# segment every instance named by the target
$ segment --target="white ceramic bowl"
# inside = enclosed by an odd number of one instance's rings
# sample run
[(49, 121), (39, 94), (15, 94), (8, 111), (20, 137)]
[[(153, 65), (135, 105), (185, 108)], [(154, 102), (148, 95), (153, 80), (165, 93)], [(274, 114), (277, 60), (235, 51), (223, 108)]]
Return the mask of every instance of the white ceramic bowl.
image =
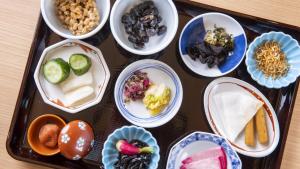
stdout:
[[(39, 61), (34, 73), (34, 79), (40, 94), (41, 94), (42, 98), (45, 103), (69, 113), (76, 113), (83, 110), (95, 105), (100, 102), (106, 89), (110, 77), (110, 73), (103, 56), (100, 50), (93, 46), (79, 40), (72, 40), (68, 39), (48, 47), (44, 50)], [(42, 71), (42, 67), (47, 60), (55, 58), (61, 58), (68, 62), (70, 55), (76, 53), (82, 53), (88, 56), (92, 60), (92, 65), (89, 71), (93, 74), (93, 84), (91, 85), (94, 89), (94, 95), (85, 100), (76, 106), (68, 107), (63, 104), (66, 100), (64, 96), (63, 92), (59, 85), (55, 85), (48, 82), (45, 78)], [(71, 70), (69, 78), (76, 76)]]
[(98, 26), (93, 29), (92, 31), (82, 35), (77, 36), (72, 34), (68, 29), (64, 28), (61, 22), (58, 18), (56, 14), (55, 4), (55, 0), (41, 0), (41, 11), (43, 18), (46, 23), (50, 28), (53, 31), (57, 34), (65, 38), (70, 39), (84, 39), (92, 36), (95, 34), (103, 27), (107, 20), (110, 12), (110, 0), (96, 0), (96, 2), (100, 18), (100, 22)]
[(114, 4), (112, 8), (110, 19), (110, 27), (113, 35), (118, 44), (128, 51), (135, 54), (140, 55), (148, 55), (156, 53), (162, 50), (168, 46), (171, 42), (175, 36), (177, 31), (178, 25), (178, 13), (176, 8), (172, 0), (153, 0), (153, 1), (158, 9), (163, 21), (160, 23), (167, 26), (167, 32), (161, 36), (157, 36), (151, 37), (148, 43), (146, 43), (144, 49), (135, 49), (132, 43), (128, 41), (128, 35), (125, 31), (123, 23), (121, 23), (121, 19), (124, 13), (129, 12), (131, 8), (143, 1), (137, 0), (117, 0)]

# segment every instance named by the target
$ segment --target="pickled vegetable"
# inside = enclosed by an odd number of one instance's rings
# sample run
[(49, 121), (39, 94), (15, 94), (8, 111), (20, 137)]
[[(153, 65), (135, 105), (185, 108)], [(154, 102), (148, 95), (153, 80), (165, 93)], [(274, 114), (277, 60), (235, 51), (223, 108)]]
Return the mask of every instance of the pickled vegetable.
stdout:
[(46, 62), (46, 63), (43, 67), (43, 72), (44, 76), (48, 82), (53, 83), (51, 84), (56, 84), (60, 83), (66, 79), (67, 79), (70, 73), (70, 68), (69, 64), (62, 59), (60, 58), (56, 58), (51, 60), (50, 60)]
[(69, 63), (71, 68), (75, 74), (79, 76), (85, 74), (90, 69), (91, 65), (91, 59), (87, 56), (83, 54), (73, 54), (69, 59)]

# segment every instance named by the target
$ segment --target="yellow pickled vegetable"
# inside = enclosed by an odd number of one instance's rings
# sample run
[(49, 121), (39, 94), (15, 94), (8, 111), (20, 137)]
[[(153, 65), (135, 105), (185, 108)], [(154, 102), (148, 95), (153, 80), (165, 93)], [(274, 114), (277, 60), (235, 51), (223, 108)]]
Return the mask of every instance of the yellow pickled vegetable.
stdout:
[(166, 87), (165, 84), (161, 84), (159, 85), (152, 85), (145, 93), (145, 98), (144, 96), (143, 102), (146, 108), (150, 110), (151, 115), (154, 116), (158, 114), (169, 104), (171, 97), (171, 92), (170, 88)]

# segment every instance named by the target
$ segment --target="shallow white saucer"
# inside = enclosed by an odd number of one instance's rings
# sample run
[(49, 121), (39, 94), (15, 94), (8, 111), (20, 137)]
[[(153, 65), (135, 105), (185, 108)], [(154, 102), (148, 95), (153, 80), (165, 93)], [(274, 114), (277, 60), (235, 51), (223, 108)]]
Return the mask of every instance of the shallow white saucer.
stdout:
[[(166, 123), (174, 117), (178, 111), (181, 105), (183, 96), (183, 91), (180, 79), (174, 70), (170, 67), (164, 63), (156, 60), (148, 59), (137, 61), (131, 64), (124, 69), (119, 76), (115, 85), (114, 94), (116, 104), (121, 114), (125, 119), (134, 124), (143, 127), (148, 127), (148, 128), (161, 126)], [(158, 84), (164, 83), (168, 87), (171, 89), (171, 99), (169, 104), (162, 112), (155, 116), (151, 116), (149, 110), (146, 109), (141, 100), (126, 102), (124, 100), (124, 86), (126, 81), (132, 74), (138, 70), (147, 73), (151, 83)]]
[(230, 143), (236, 151), (247, 156), (256, 157), (263, 157), (268, 155), (274, 151), (278, 144), (280, 136), (280, 131), (277, 116), (272, 106), (264, 95), (257, 89), (253, 86), (241, 80), (233, 78), (227, 77), (222, 77), (224, 78), (219, 78), (211, 82), (207, 87), (205, 91), (204, 98), (204, 106), (206, 117), (213, 131), (217, 134), (222, 136), (226, 138), (226, 133), (219, 115), (213, 100), (213, 96), (217, 93), (221, 92), (228, 91), (240, 90), (241, 87), (250, 92), (254, 96), (258, 99), (264, 102), (264, 108), (267, 113), (267, 123), (269, 138), (269, 142), (266, 146), (261, 144), (257, 141), (255, 147), (250, 147), (246, 145), (244, 140), (245, 136), (244, 132), (241, 132), (235, 141)]

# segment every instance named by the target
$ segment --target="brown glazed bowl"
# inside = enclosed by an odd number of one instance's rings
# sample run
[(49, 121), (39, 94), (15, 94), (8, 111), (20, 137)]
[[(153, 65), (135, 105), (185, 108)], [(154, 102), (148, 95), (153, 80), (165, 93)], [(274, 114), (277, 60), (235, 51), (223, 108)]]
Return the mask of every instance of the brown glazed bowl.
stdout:
[(59, 127), (60, 131), (66, 124), (64, 120), (58, 116), (53, 114), (46, 114), (38, 117), (32, 121), (28, 129), (27, 136), (27, 140), (31, 148), (37, 153), (41, 155), (47, 156), (51, 156), (56, 154), (60, 152), (60, 150), (57, 144), (55, 148), (50, 148), (41, 143), (39, 139), (39, 132), (43, 125), (44, 126), (46, 124), (55, 124)]
[(87, 155), (92, 148), (93, 147), (94, 139), (94, 135), (92, 127), (87, 123), (83, 121), (79, 120), (75, 120), (68, 123), (61, 131), (59, 135), (58, 142), (59, 149), (61, 154), (68, 159), (73, 160), (78, 160), (82, 158)]

